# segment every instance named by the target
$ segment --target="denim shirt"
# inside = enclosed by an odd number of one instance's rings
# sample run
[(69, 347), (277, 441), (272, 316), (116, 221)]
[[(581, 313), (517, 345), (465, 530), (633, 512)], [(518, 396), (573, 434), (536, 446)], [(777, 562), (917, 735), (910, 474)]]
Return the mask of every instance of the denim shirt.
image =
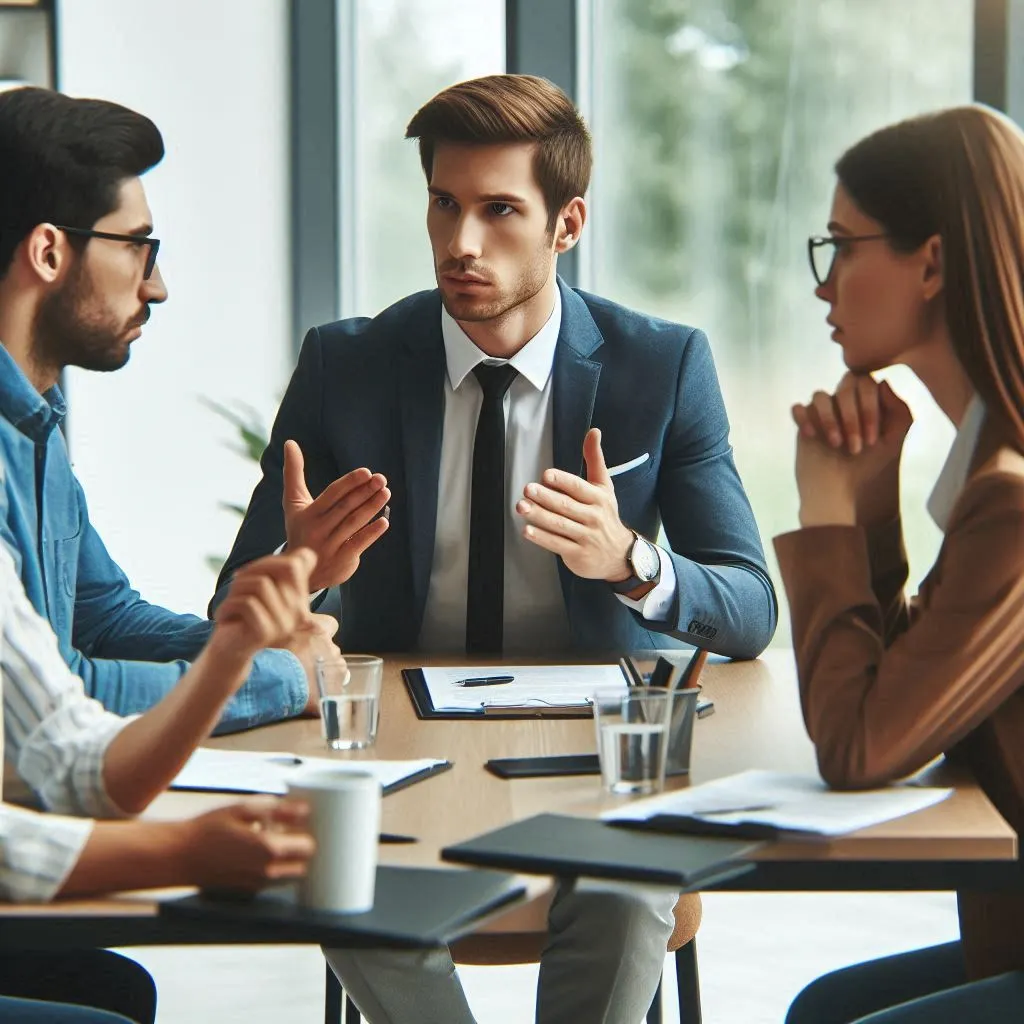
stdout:
[[(86, 692), (116, 714), (127, 715), (148, 710), (173, 688), (208, 639), (214, 624), (193, 615), (179, 615), (143, 600), (111, 557), (89, 519), (84, 493), (73, 472), (60, 426), (66, 414), (65, 402), (57, 386), (41, 397), (0, 343), (0, 537), (10, 550), (30, 602), (51, 624), (67, 664), (84, 682)], [(265, 650), (255, 657), (249, 679), (228, 704), (216, 731), (227, 732), (276, 721), (302, 712), (308, 693), (305, 671), (295, 655), (283, 650)]]

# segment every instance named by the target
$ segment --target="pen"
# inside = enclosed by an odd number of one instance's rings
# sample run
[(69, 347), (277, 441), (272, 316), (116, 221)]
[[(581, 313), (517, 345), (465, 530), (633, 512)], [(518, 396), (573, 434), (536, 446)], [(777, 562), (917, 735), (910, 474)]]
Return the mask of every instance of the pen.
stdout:
[(380, 833), (379, 838), (379, 842), (385, 844), (406, 844), (419, 842), (416, 837), (406, 835), (389, 833)]
[(267, 760), (273, 763), (289, 765), (300, 765), (303, 763), (301, 759), (297, 757), (289, 755), (277, 755), (266, 758)]
[(510, 683), (514, 681), (514, 676), (510, 675), (499, 676), (479, 677), (471, 677), (455, 681), (455, 685), (466, 687), (471, 687), (497, 685)]

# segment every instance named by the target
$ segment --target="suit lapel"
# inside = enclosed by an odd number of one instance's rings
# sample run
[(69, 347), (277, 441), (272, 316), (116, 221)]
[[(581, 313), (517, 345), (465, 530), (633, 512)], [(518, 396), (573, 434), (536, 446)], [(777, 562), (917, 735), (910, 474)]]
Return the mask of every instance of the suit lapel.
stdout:
[(399, 368), (400, 412), (405, 480), (405, 505), (407, 509), (413, 594), (414, 636), (419, 631), (428, 590), (435, 536), (444, 404), (445, 356), (440, 324), (440, 303), (435, 294), (435, 300), (417, 321), (417, 325), (406, 337)]
[[(582, 447), (585, 434), (591, 426), (602, 364), (588, 357), (603, 343), (603, 339), (583, 299), (559, 280), (562, 308), (562, 316), (553, 369), (553, 456), (555, 468), (585, 477)], [(559, 558), (558, 565), (564, 598), (569, 607), (569, 591), (572, 575)]]
[(583, 473), (582, 445), (584, 437), (591, 424), (601, 370), (601, 363), (590, 359), (590, 355), (602, 344), (603, 340), (586, 305), (578, 295), (559, 281), (562, 304), (562, 316), (553, 369), (553, 455), (556, 468), (575, 474)]

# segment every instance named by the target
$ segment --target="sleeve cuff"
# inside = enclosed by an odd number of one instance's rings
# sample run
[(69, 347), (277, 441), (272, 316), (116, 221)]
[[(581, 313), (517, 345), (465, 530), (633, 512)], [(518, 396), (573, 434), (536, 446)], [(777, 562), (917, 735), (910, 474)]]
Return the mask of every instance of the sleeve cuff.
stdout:
[(668, 621), (675, 601), (678, 583), (673, 562), (663, 548), (656, 546), (660, 562), (661, 572), (658, 584), (647, 594), (637, 601), (621, 594), (615, 594), (619, 601), (649, 621)]
[(48, 902), (56, 896), (77, 862), (93, 828), (93, 821), (38, 813), (4, 805), (0, 810), (0, 895), (6, 900), (17, 902)]

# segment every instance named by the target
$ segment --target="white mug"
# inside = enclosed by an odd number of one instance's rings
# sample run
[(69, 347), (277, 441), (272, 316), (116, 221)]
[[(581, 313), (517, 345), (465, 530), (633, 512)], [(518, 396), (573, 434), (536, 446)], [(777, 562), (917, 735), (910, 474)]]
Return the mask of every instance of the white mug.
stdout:
[(295, 774), (288, 786), (289, 796), (308, 801), (311, 810), (309, 828), (316, 842), (316, 851), (308, 866), (308, 871), (299, 888), (300, 902), (311, 909), (351, 913), (365, 912), (373, 908), (381, 812), (382, 791), (379, 782), (371, 774), (340, 769), (324, 769)]

